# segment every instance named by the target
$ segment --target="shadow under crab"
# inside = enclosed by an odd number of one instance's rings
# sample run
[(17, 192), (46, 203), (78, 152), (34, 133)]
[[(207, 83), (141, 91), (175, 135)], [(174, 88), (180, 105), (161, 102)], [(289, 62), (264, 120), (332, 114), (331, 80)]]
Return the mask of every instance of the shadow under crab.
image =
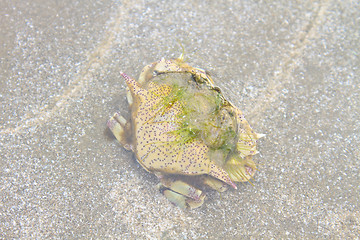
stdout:
[(128, 150), (133, 151), (138, 161), (146, 170), (155, 174), (161, 180), (160, 190), (170, 201), (182, 208), (195, 208), (201, 206), (205, 198), (205, 194), (200, 189), (203, 184), (221, 192), (225, 191), (229, 185), (236, 189), (234, 182), (245, 182), (250, 180), (256, 172), (256, 166), (252, 159), (253, 155), (257, 153), (256, 148), (256, 142), (262, 135), (254, 132), (240, 111), (225, 99), (220, 89), (214, 86), (213, 80), (204, 70), (188, 66), (181, 57), (179, 59), (169, 60), (162, 59), (147, 66), (143, 69), (137, 81), (122, 73), (127, 85), (127, 97), (132, 115), (128, 121), (117, 112), (108, 122), (108, 126), (120, 143)]

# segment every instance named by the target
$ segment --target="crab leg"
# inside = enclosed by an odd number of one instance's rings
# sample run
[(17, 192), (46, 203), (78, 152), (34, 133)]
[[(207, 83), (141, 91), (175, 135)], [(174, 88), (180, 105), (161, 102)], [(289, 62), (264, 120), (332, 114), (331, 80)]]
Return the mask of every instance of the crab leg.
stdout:
[(201, 182), (205, 185), (206, 185), (211, 188), (219, 192), (223, 192), (227, 190), (228, 188), (228, 184), (224, 183), (224, 182), (214, 178), (210, 176), (204, 175), (200, 177)]

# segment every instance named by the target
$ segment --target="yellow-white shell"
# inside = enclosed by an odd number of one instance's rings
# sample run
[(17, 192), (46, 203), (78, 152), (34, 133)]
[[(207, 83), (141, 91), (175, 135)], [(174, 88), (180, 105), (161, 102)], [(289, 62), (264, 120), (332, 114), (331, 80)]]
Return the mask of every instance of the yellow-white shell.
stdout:
[(219, 89), (214, 87), (211, 77), (203, 70), (191, 67), (182, 61), (182, 59), (168, 60), (163, 59), (158, 62), (149, 65), (144, 68), (138, 82), (123, 74), (131, 95), (131, 112), (130, 145), (140, 164), (149, 171), (154, 172), (160, 172), (165, 174), (196, 175), (206, 174), (216, 178), (236, 188), (234, 181), (248, 181), (252, 176), (256, 168), (254, 163), (251, 158), (256, 152), (256, 140), (260, 137), (251, 128), (243, 116), (240, 110), (236, 108), (229, 102), (224, 99), (231, 111), (237, 124), (237, 135), (236, 154), (232, 154), (225, 156), (220, 155), (213, 151), (200, 139), (194, 139), (191, 141), (183, 141), (177, 136), (171, 133), (179, 129), (179, 122), (176, 118), (182, 114), (183, 109), (180, 101), (171, 102), (171, 106), (164, 108), (162, 100), (171, 93), (172, 87), (164, 82), (157, 82), (153, 79), (162, 74), (184, 74), (185, 79), (192, 77), (195, 82), (207, 84), (209, 91), (215, 91), (221, 93)]

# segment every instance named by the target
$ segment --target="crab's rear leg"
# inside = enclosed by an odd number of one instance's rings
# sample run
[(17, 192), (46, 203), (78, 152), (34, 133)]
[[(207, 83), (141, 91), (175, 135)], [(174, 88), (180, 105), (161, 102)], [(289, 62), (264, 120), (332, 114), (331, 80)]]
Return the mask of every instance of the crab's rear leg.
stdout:
[(125, 149), (130, 150), (131, 150), (131, 145), (130, 140), (128, 135), (129, 133), (129, 131), (128, 131), (130, 127), (128, 121), (118, 113), (116, 113), (108, 120), (107, 125), (114, 135), (118, 141), (122, 144)]
[(160, 190), (165, 196), (171, 202), (181, 208), (186, 209), (193, 209), (199, 207), (203, 204), (205, 198), (205, 194), (200, 190), (196, 188), (190, 184), (179, 179), (174, 178), (169, 176), (164, 176), (160, 174), (157, 174), (161, 182), (160, 186)]

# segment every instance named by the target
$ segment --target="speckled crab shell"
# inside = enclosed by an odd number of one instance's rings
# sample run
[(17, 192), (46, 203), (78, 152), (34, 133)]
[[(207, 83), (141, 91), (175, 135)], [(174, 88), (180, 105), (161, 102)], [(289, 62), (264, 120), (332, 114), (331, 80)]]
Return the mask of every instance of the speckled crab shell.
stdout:
[[(163, 176), (193, 176), (202, 175), (217, 179), (231, 186), (236, 189), (235, 181), (244, 182), (252, 178), (257, 168), (251, 158), (256, 152), (256, 140), (263, 136), (253, 131), (241, 112), (228, 101), (224, 97), (219, 88), (215, 87), (212, 79), (204, 70), (192, 67), (180, 59), (168, 60), (162, 59), (147, 66), (143, 69), (137, 81), (122, 73), (128, 87), (127, 95), (131, 112), (131, 120), (127, 121), (116, 113), (108, 123), (109, 127), (120, 142), (125, 148), (134, 152), (139, 163), (147, 170), (156, 174), (168, 188), (201, 203), (193, 206), (197, 207), (202, 204), (203, 198), (198, 190), (186, 184), (186, 191), (173, 189), (185, 187), (181, 184), (168, 183)], [(222, 189), (215, 181), (203, 180), (204, 183), (218, 190)], [(174, 202), (178, 205), (180, 201), (176, 195)]]
[[(175, 102), (169, 110), (160, 114), (157, 106), (163, 100), (162, 98), (170, 93), (171, 87), (165, 84), (159, 85), (153, 81), (154, 77), (158, 76), (165, 73), (190, 73), (195, 79), (205, 84), (214, 91), (220, 92), (220, 89), (214, 87), (212, 78), (203, 70), (191, 67), (185, 63), (181, 59), (169, 60), (162, 59), (162, 60), (147, 66), (143, 69), (138, 82), (126, 76), (125, 79), (134, 100), (131, 110), (132, 110), (133, 128), (134, 135), (132, 143), (132, 149), (135, 153), (138, 160), (144, 168), (150, 171), (158, 171), (173, 174), (196, 175), (207, 174), (223, 181), (236, 188), (229, 175), (224, 169), (213, 161), (208, 157), (209, 147), (204, 144), (201, 140), (196, 139), (190, 142), (176, 144), (176, 136), (168, 133), (176, 130), (178, 126), (175, 122), (174, 118), (182, 112), (180, 102)], [(244, 150), (240, 151), (240, 156), (243, 157), (256, 154), (256, 140), (258, 137), (252, 130), (240, 111), (233, 107), (239, 126), (238, 130), (240, 135), (237, 145), (243, 145)], [(145, 89), (140, 85), (148, 85)], [(233, 180), (238, 179), (233, 176)], [(230, 106), (232, 105), (227, 101)]]

